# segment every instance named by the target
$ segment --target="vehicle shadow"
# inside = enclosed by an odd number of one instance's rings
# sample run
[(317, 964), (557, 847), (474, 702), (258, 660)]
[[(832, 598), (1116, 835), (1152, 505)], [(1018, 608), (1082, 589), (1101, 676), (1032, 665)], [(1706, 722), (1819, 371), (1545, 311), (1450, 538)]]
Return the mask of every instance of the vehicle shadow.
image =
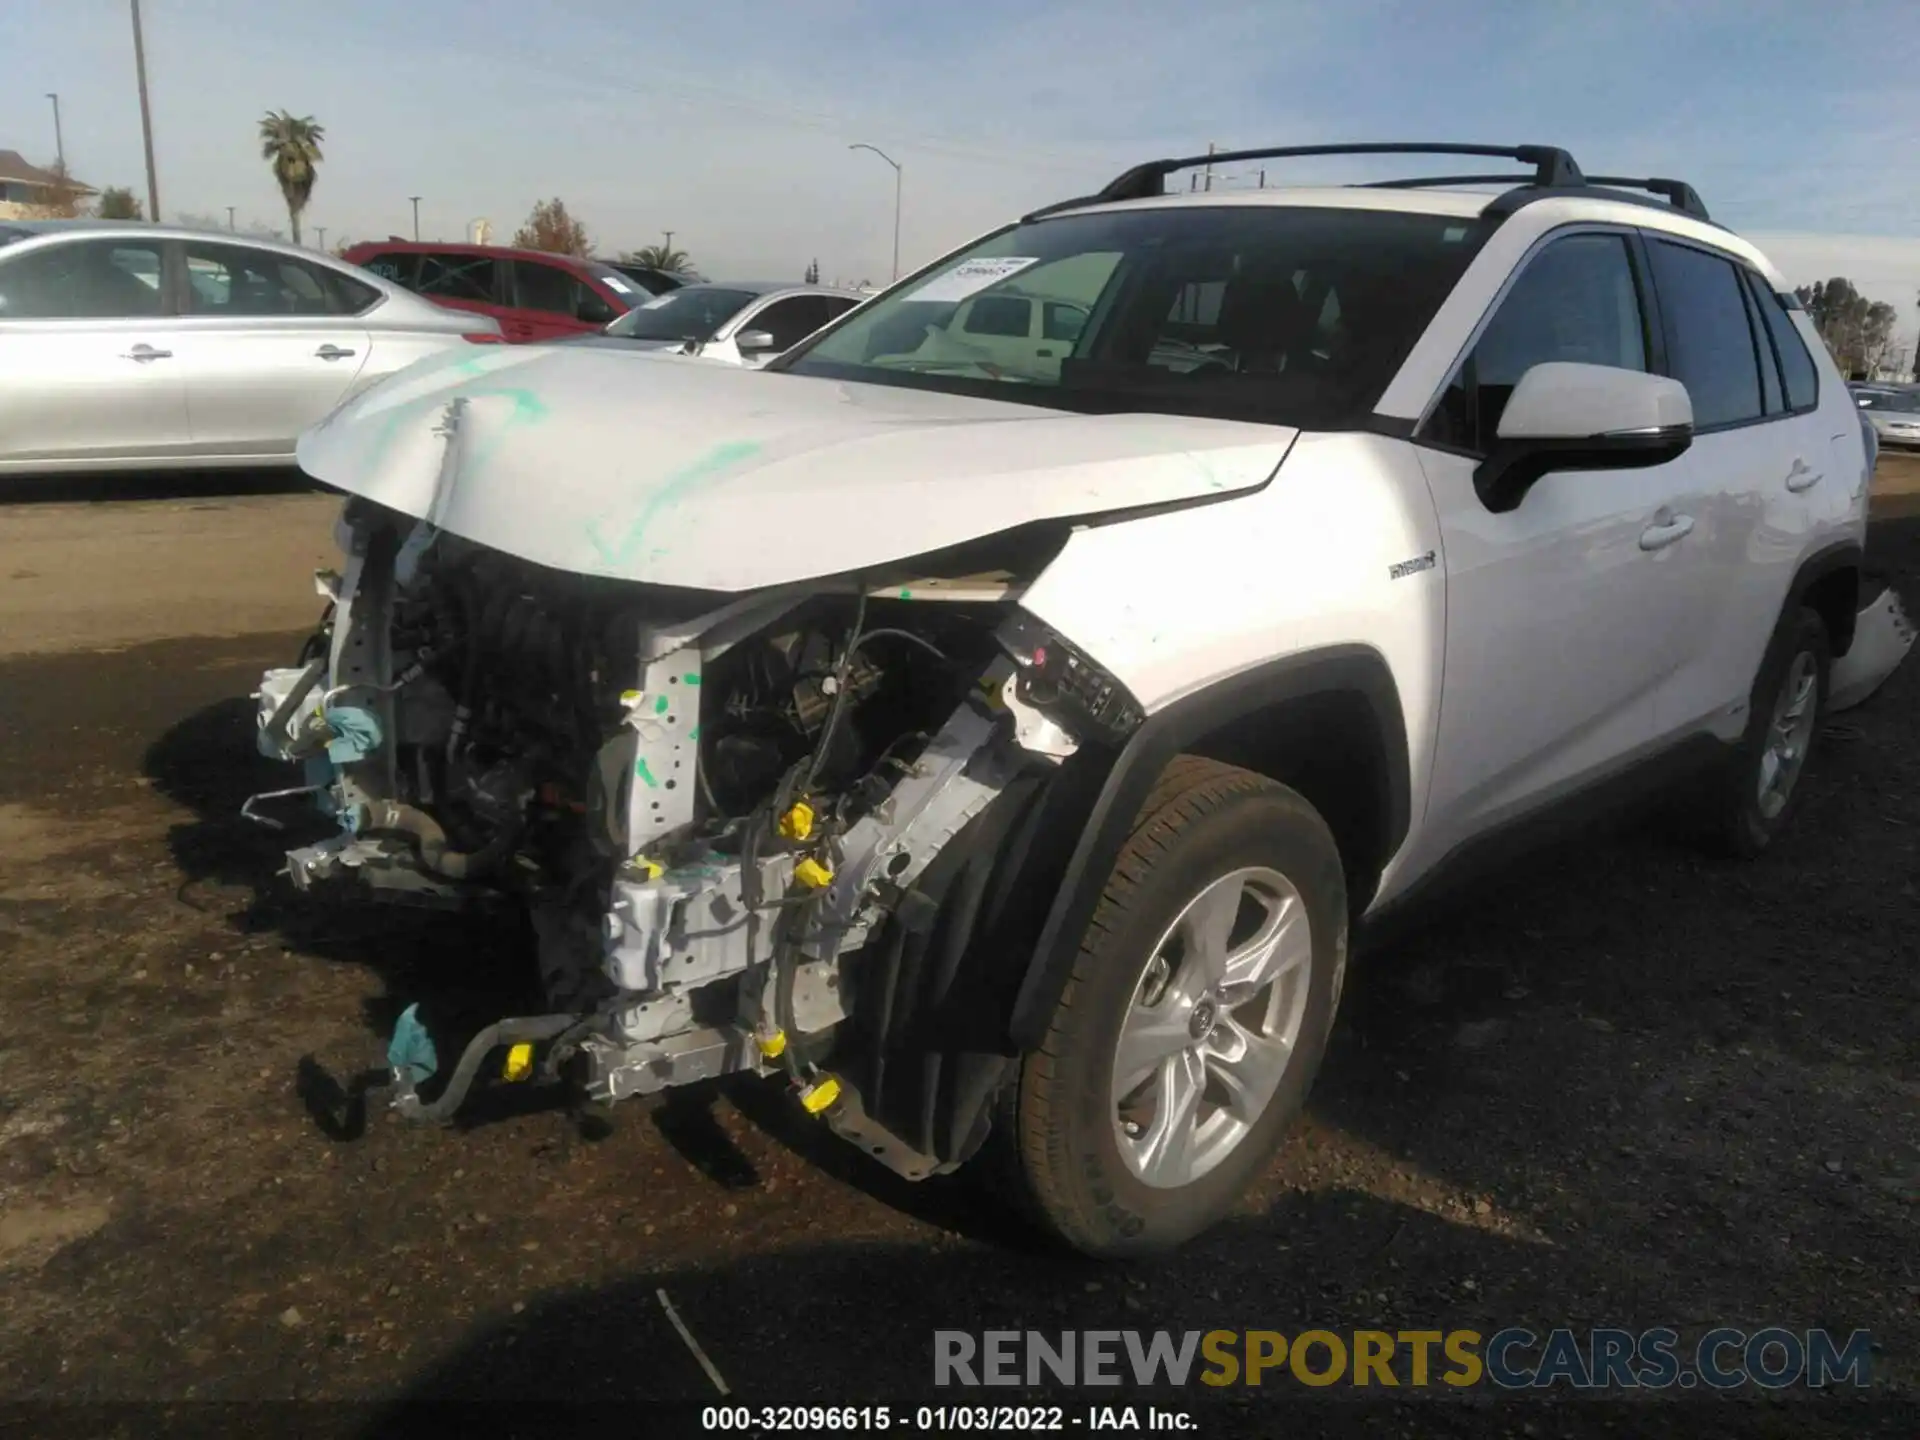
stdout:
[[(1678, 1387), (1631, 1397), (1572, 1396), (1566, 1382), (1541, 1390), (1503, 1390), (1434, 1347), (1424, 1383), (1416, 1383), (1409, 1343), (1398, 1346), (1394, 1386), (1351, 1383), (1354, 1332), (1473, 1332), (1476, 1353), (1500, 1329), (1523, 1324), (1541, 1336), (1566, 1318), (1514, 1312), (1490, 1286), (1492, 1276), (1549, 1268), (1573, 1292), (1604, 1284), (1613, 1262), (1602, 1245), (1550, 1246), (1469, 1226), (1353, 1189), (1286, 1195), (1265, 1212), (1232, 1220), (1174, 1257), (1122, 1267), (973, 1245), (827, 1244), (631, 1275), (598, 1288), (552, 1294), (478, 1325), (463, 1346), (416, 1376), (401, 1395), (367, 1419), (364, 1437), (410, 1436), (464, 1417), (484, 1417), (489, 1433), (541, 1435), (602, 1421), (654, 1437), (712, 1432), (706, 1406), (745, 1407), (754, 1418), (781, 1407), (892, 1407), (891, 1429), (963, 1429), (914, 1423), (919, 1406), (1061, 1405), (1060, 1430), (1087, 1429), (1095, 1406), (1185, 1411), (1202, 1435), (1638, 1436), (1900, 1434), (1901, 1416), (1884, 1400), (1802, 1390), (1788, 1403), (1686, 1398)], [(1067, 1386), (1050, 1376), (987, 1387), (937, 1384), (935, 1332), (964, 1331), (981, 1347), (983, 1332), (1040, 1332), (1056, 1348), (1063, 1332), (1108, 1332), (1120, 1383)], [(1140, 1385), (1119, 1333), (1184, 1335), (1223, 1331), (1232, 1371), (1196, 1347), (1184, 1383), (1169, 1383), (1164, 1369)], [(1248, 1383), (1245, 1331), (1293, 1337), (1320, 1330), (1342, 1347), (1339, 1371), (1324, 1340), (1305, 1351), (1304, 1371), (1331, 1383), (1305, 1384), (1283, 1359)], [(1676, 1353), (1690, 1359), (1702, 1328), (1681, 1322)], [(1660, 1298), (1681, 1315), (1686, 1303), (1678, 1283)], [(1538, 1361), (1537, 1344), (1512, 1353), (1521, 1365)]]
[(325, 489), (291, 465), (285, 467), (83, 474), (49, 474), (0, 477), (0, 506), (88, 502), (146, 501), (313, 492)]

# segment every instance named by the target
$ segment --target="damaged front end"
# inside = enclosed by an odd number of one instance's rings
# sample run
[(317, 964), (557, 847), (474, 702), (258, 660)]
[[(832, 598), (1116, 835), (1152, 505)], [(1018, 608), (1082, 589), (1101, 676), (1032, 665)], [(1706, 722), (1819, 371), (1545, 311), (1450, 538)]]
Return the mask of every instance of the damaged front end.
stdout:
[(507, 899), (531, 915), (548, 1014), (504, 1020), (472, 1041), (432, 1103), (418, 1091), (440, 1067), (411, 1010), (388, 1055), (400, 1110), (424, 1120), (450, 1118), (489, 1058), (504, 1048), (506, 1078), (571, 1074), (602, 1102), (735, 1072), (784, 1073), (805, 1107), (902, 1173), (918, 1176), (958, 1162), (978, 1137), (942, 1145), (882, 1124), (863, 1108), (863, 1082), (839, 1063), (854, 1043), (868, 1047), (853, 1069), (878, 1078), (885, 1040), (862, 1006), (892, 1011), (901, 977), (877, 970), (880, 932), (916, 928), (922, 876), (995, 801), (1048, 776), (1085, 743), (1114, 744), (1141, 721), (1127, 692), (1018, 607), (1019, 541), (1000, 546), (1016, 567), (985, 574), (900, 572), (721, 596), (546, 569), (355, 497), (342, 515), (343, 574), (321, 577), (329, 615), (297, 666), (267, 672), (256, 695), (260, 750), (304, 767), (304, 784), (249, 801), (250, 815), (271, 798), (307, 796), (338, 825), (333, 836), (289, 852), (286, 873), (302, 892), (349, 880), (401, 900), (450, 905)]

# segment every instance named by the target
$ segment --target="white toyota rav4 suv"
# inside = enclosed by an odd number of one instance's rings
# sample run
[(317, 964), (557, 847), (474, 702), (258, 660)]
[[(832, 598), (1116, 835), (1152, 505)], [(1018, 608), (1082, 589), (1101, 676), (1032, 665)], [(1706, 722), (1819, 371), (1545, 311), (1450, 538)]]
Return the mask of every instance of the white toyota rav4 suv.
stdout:
[[(304, 470), (347, 494), (326, 618), (299, 665), (267, 673), (258, 696), (261, 749), (301, 763), (324, 820), (287, 872), (316, 898), (343, 881), (435, 903), (502, 903), (529, 916), (546, 1008), (461, 1037), (454, 1065), (412, 1008), (388, 1048), (385, 1100), (408, 1117), (446, 1119), (484, 1082), (564, 1081), (596, 1104), (739, 1071), (784, 1076), (802, 1106), (878, 1162), (915, 1179), (968, 1163), (992, 1139), (1038, 1218), (1070, 1246), (1112, 1256), (1169, 1248), (1226, 1214), (1302, 1108), (1338, 1006), (1351, 940), (1475, 859), (1629, 780), (1698, 781), (1709, 830), (1735, 852), (1762, 848), (1789, 815), (1829, 682), (1856, 629), (1870, 462), (1856, 406), (1778, 272), (1674, 181), (1587, 178), (1560, 149), (1417, 145), (1269, 149), (1227, 159), (1384, 152), (1499, 156), (1528, 170), (1491, 197), (1475, 177), (1349, 187), (1166, 193), (1166, 178), (1205, 157), (1141, 165), (1096, 194), (1034, 213), (919, 271), (757, 373), (577, 347), (504, 347), (420, 364), (347, 404), (300, 441)], [(1013, 326), (985, 350), (945, 327), (998, 292), (1076, 308), (1071, 326)]]

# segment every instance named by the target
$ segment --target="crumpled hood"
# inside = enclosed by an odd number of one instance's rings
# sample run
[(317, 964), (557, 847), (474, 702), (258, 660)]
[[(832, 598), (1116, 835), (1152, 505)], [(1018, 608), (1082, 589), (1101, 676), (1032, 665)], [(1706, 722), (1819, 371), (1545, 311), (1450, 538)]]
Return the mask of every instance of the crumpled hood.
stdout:
[(590, 346), (527, 346), (454, 351), (420, 362), (368, 389), (300, 437), (296, 458), (310, 476), (473, 541), (549, 567), (656, 584), (733, 592), (831, 575), (901, 560), (1038, 520), (1081, 516), (1255, 488), (1271, 477), (1297, 432), (1283, 427), (1160, 415), (1087, 416), (892, 386), (863, 385), (684, 361), (679, 357)]

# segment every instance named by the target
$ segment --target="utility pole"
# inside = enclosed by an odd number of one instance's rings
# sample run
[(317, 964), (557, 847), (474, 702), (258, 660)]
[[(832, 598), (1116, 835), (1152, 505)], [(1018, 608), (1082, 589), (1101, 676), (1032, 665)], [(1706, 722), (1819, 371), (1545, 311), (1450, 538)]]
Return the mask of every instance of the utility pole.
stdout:
[(322, 226), (315, 227), (318, 240), (318, 249), (323, 252), (325, 251), (325, 241), (326, 227)]
[(1259, 179), (1258, 188), (1264, 189), (1265, 172), (1263, 167), (1259, 172)]
[(420, 239), (419, 228), (419, 215), (418, 208), (421, 196), (415, 195), (409, 197), (412, 205), (413, 225), (413, 239), (417, 243)]
[(1212, 188), (1213, 176), (1213, 169), (1211, 161), (1212, 155), (1216, 153), (1217, 147), (1216, 142), (1209, 142), (1208, 149), (1209, 160), (1205, 168), (1204, 190), (1210, 192)]
[(162, 222), (153, 144), (150, 106), (140, 14), (140, 0), (130, 0), (135, 55), (149, 203), (149, 218), (155, 225)]
[(59, 103), (58, 92), (47, 92), (47, 97), (52, 103), (53, 118), (56, 137), (56, 164), (64, 176), (66, 169)]
[(236, 207), (230, 205), (226, 207), (229, 217), (229, 228), (230, 232), (237, 232), (236, 213)]
[(899, 256), (903, 173), (902, 166), (879, 148), (863, 142), (850, 145), (849, 150), (868, 150), (877, 155), (894, 169), (896, 177), (896, 191), (894, 219), (892, 277), (896, 281), (899, 277)]

